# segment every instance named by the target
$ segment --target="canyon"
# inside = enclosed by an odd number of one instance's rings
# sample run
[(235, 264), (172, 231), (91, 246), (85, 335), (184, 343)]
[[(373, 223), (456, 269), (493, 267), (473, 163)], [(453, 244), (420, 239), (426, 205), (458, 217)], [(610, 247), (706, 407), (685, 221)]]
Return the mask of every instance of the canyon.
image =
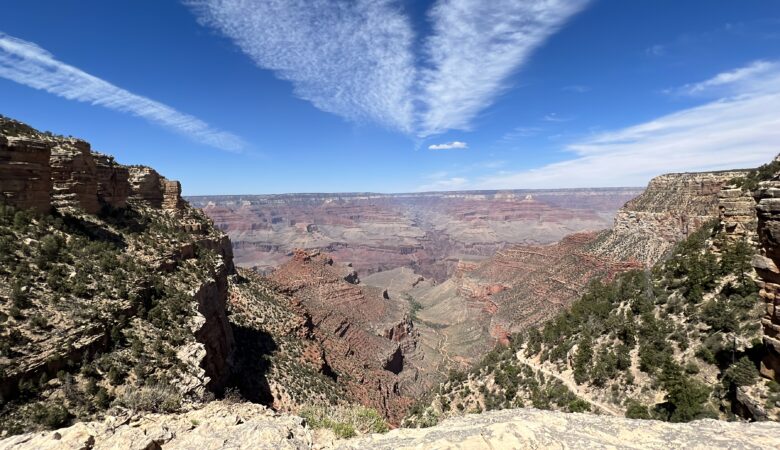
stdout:
[(232, 241), (237, 264), (265, 274), (289, 258), (295, 248), (314, 249), (326, 252), (338, 262), (351, 264), (362, 275), (406, 266), (427, 278), (440, 282), (451, 276), (460, 260), (482, 260), (510, 244), (545, 244), (555, 242), (570, 233), (608, 228), (615, 213), (624, 203), (642, 192), (639, 188), (600, 189), (477, 191), (398, 194), (347, 193), (343, 194), (300, 194), (187, 197), (188, 201), (211, 217), (218, 228), (229, 235)]
[[(629, 430), (637, 425), (630, 420), (520, 409), (452, 419), (428, 430), (402, 430), (383, 435), (370, 434), (403, 424), (413, 405), (499, 349), (514, 348), (513, 336), (545, 325), (570, 308), (597, 281), (608, 283), (631, 271), (646, 271), (705, 226), (719, 221), (733, 242), (748, 241), (761, 248), (754, 260), (764, 305), (761, 336), (767, 348), (760, 373), (776, 378), (779, 371), (777, 217), (778, 180), (763, 180), (750, 192), (734, 183), (753, 174), (747, 171), (671, 174), (655, 177), (646, 188), (398, 194), (317, 194), (182, 198), (180, 184), (145, 166), (125, 166), (78, 139), (41, 133), (17, 121), (0, 117), (0, 418), (0, 448), (87, 447), (187, 448), (211, 438), (241, 449), (262, 440), (268, 447), (335, 448), (496, 445), (575, 445), (553, 430), (581, 426), (580, 442), (609, 446), (616, 442), (601, 430)], [(697, 429), (721, 430), (729, 440), (759, 447), (775, 445), (776, 426), (699, 422)], [(690, 441), (694, 426), (651, 423), (645, 437), (648, 447)], [(362, 435), (351, 441), (334, 440), (334, 430)], [(746, 400), (741, 404), (756, 417), (761, 406)], [(476, 431), (485, 427), (492, 430), (489, 439)], [(757, 393), (747, 390), (739, 394), (748, 399)], [(716, 438), (706, 445), (727, 445)], [(314, 430), (316, 422), (332, 424)], [(333, 425), (333, 416), (347, 421)]]

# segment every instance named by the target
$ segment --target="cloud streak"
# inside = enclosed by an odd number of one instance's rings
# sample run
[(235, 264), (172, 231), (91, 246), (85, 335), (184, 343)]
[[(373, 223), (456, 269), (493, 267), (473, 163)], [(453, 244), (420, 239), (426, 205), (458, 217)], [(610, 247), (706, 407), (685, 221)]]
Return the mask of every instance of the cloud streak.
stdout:
[(215, 129), (196, 117), (182, 113), (167, 105), (130, 92), (72, 66), (57, 60), (53, 55), (35, 44), (0, 33), (0, 77), (71, 100), (88, 103), (143, 118), (154, 124), (167, 128), (198, 142), (223, 150), (237, 152), (244, 146), (242, 140), (233, 134)]
[(729, 92), (727, 96), (717, 98), (699, 106), (672, 113), (644, 123), (592, 136), (569, 145), (565, 149), (574, 155), (570, 159), (534, 169), (474, 177), (459, 180), (460, 188), (479, 189), (620, 186), (640, 186), (646, 184), (649, 179), (662, 173), (743, 168), (755, 167), (770, 161), (780, 150), (777, 144), (780, 140), (780, 117), (777, 113), (780, 102), (780, 62), (750, 65), (720, 74), (701, 83), (687, 86), (703, 86)]
[(412, 90), (415, 70), (411, 48), (414, 37), (409, 20), (388, 0), (357, 0), (349, 2), (325, 0), (274, 0), (251, 2), (240, 0), (185, 0), (203, 24), (213, 27), (228, 37), (261, 68), (273, 70), (278, 78), (292, 82), (296, 96), (312, 103), (316, 108), (356, 121), (372, 121), (409, 134), (412, 130), (412, 99), (409, 94)]
[(440, 0), (429, 13), (435, 33), (427, 40), (426, 49), (430, 67), (422, 71), (422, 101), (426, 105), (421, 117), (420, 135), (438, 134), (449, 129), (468, 129), (475, 116), (492, 102), (506, 87), (507, 78), (530, 59), (531, 53), (540, 46), (570, 18), (587, 4), (587, 0), (533, 0), (527, 1), (505, 0)]
[(462, 149), (468, 149), (468, 144), (464, 142), (458, 141), (454, 141), (447, 143), (430, 145), (428, 148), (430, 150), (441, 150)]
[(217, 30), (229, 38), (261, 68), (272, 70), (278, 78), (292, 82), (296, 95), (320, 109), (354, 121), (370, 121), (407, 134), (426, 137), (453, 129), (469, 130), (476, 116), (493, 102), (508, 86), (508, 78), (528, 61), (533, 51), (539, 47), (572, 16), (588, 4), (589, 0), (438, 0), (427, 14), (433, 28), (431, 35), (417, 39), (408, 17), (394, 0), (358, 0), (350, 1), (312, 0), (268, 0), (253, 2), (242, 0), (181, 0), (193, 10), (201, 23)]

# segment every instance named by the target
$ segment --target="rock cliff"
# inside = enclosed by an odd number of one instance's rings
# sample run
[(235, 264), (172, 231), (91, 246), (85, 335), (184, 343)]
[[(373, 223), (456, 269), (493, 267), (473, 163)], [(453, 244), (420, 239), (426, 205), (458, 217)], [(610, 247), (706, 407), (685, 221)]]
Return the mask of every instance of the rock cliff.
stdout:
[(42, 425), (45, 417), (56, 417), (58, 422), (99, 416), (111, 402), (145, 408), (162, 406), (138, 406), (152, 392), (171, 409), (210, 398), (224, 388), (232, 375), (233, 333), (227, 318), (228, 279), (234, 272), (231, 243), (203, 214), (182, 200), (179, 182), (167, 180), (150, 168), (121, 166), (109, 156), (92, 152), (88, 142), (45, 134), (13, 120), (0, 118), (0, 359), (0, 432), (13, 433)]
[(321, 348), (323, 361), (327, 368), (324, 372), (332, 374), (355, 401), (377, 409), (393, 422), (398, 423), (414, 395), (422, 392), (418, 371), (417, 334), (408, 320), (409, 308), (408, 303), (386, 298), (382, 290), (360, 284), (351, 268), (337, 264), (329, 257), (318, 252), (298, 250), (290, 261), (276, 270), (270, 277), (278, 290), (288, 295), (304, 309), (309, 322), (308, 332)]
[(33, 209), (40, 212), (48, 212), (51, 206), (51, 194), (52, 184), (50, 163), (51, 147), (48, 143), (33, 139), (0, 135), (0, 194), (4, 200), (23, 208)]
[(765, 305), (765, 312), (761, 320), (764, 333), (763, 339), (767, 349), (767, 354), (762, 362), (761, 369), (762, 374), (773, 379), (780, 381), (780, 270), (778, 266), (780, 262), (780, 180), (774, 180), (761, 183), (755, 194), (758, 203), (756, 207), (758, 219), (758, 233), (761, 250), (761, 254), (756, 256), (753, 261), (754, 265), (760, 277), (759, 285), (761, 298)]
[[(747, 171), (725, 171), (721, 172), (687, 173), (662, 175), (651, 180), (643, 194), (627, 203), (616, 215), (612, 229), (591, 246), (592, 252), (618, 260), (635, 260), (650, 268), (657, 262), (677, 243), (701, 227), (705, 223), (719, 218), (719, 195), (722, 188), (735, 178), (745, 175)], [(740, 205), (728, 205), (732, 207)]]
[(109, 417), (105, 421), (79, 424), (57, 431), (17, 436), (0, 442), (0, 449), (112, 449), (116, 448), (135, 449), (163, 448), (168, 449), (367, 449), (449, 449), (550, 448), (583, 449), (632, 448), (653, 449), (684, 448), (707, 450), (712, 449), (773, 449), (780, 446), (780, 425), (773, 423), (746, 423), (706, 420), (682, 424), (634, 420), (584, 414), (570, 414), (528, 409), (505, 410), (450, 419), (434, 427), (422, 429), (398, 429), (385, 434), (374, 434), (353, 439), (338, 441), (312, 432), (299, 417), (279, 415), (257, 405), (243, 404), (228, 404), (215, 402), (203, 409), (179, 415), (151, 415), (143, 417)]

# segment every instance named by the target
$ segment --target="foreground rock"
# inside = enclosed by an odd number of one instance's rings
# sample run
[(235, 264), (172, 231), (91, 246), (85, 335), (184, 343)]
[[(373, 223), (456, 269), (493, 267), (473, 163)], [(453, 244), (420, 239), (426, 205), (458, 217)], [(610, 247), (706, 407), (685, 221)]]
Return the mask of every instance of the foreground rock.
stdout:
[(780, 447), (780, 423), (742, 423), (707, 420), (681, 424), (624, 419), (584, 414), (573, 414), (527, 409), (506, 410), (462, 417), (445, 421), (434, 427), (422, 429), (398, 429), (385, 434), (374, 434), (347, 440), (317, 439), (312, 431), (304, 426), (303, 419), (294, 416), (278, 415), (258, 405), (215, 402), (203, 409), (175, 416), (149, 415), (141, 418), (111, 417), (102, 422), (82, 423), (58, 431), (23, 435), (0, 441), (0, 449), (108, 449), (112, 448), (135, 449), (249, 449), (277, 448), (282, 449), (336, 448), (345, 449), (422, 449), (566, 448), (570, 449), (619, 448), (665, 449), (670, 448), (706, 449), (724, 448), (771, 449)]
[(527, 409), (516, 409), (470, 415), (445, 421), (435, 427), (423, 429), (399, 429), (383, 435), (373, 435), (341, 443), (340, 448), (408, 449), (415, 448), (457, 449), (548, 448), (584, 449), (605, 448), (664, 449), (673, 448), (702, 449), (729, 448), (769, 449), (780, 447), (780, 423), (734, 423), (711, 420), (705, 420), (681, 424), (616, 418), (585, 414), (575, 414)]
[(202, 409), (178, 415), (111, 416), (102, 422), (79, 423), (71, 427), (55, 431), (17, 436), (0, 442), (0, 449), (161, 449), (216, 449), (220, 448), (241, 449), (295, 449), (312, 447), (311, 432), (303, 427), (303, 419), (293, 416), (279, 416), (263, 406), (247, 403), (212, 402)]

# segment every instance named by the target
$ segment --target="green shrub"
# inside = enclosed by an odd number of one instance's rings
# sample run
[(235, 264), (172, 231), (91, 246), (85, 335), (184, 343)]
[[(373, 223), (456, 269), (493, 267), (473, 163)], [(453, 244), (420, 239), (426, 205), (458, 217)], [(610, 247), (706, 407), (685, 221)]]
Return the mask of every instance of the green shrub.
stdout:
[(749, 386), (755, 384), (759, 378), (759, 373), (754, 363), (748, 357), (742, 357), (734, 364), (726, 370), (723, 378), (726, 383), (736, 386)]

